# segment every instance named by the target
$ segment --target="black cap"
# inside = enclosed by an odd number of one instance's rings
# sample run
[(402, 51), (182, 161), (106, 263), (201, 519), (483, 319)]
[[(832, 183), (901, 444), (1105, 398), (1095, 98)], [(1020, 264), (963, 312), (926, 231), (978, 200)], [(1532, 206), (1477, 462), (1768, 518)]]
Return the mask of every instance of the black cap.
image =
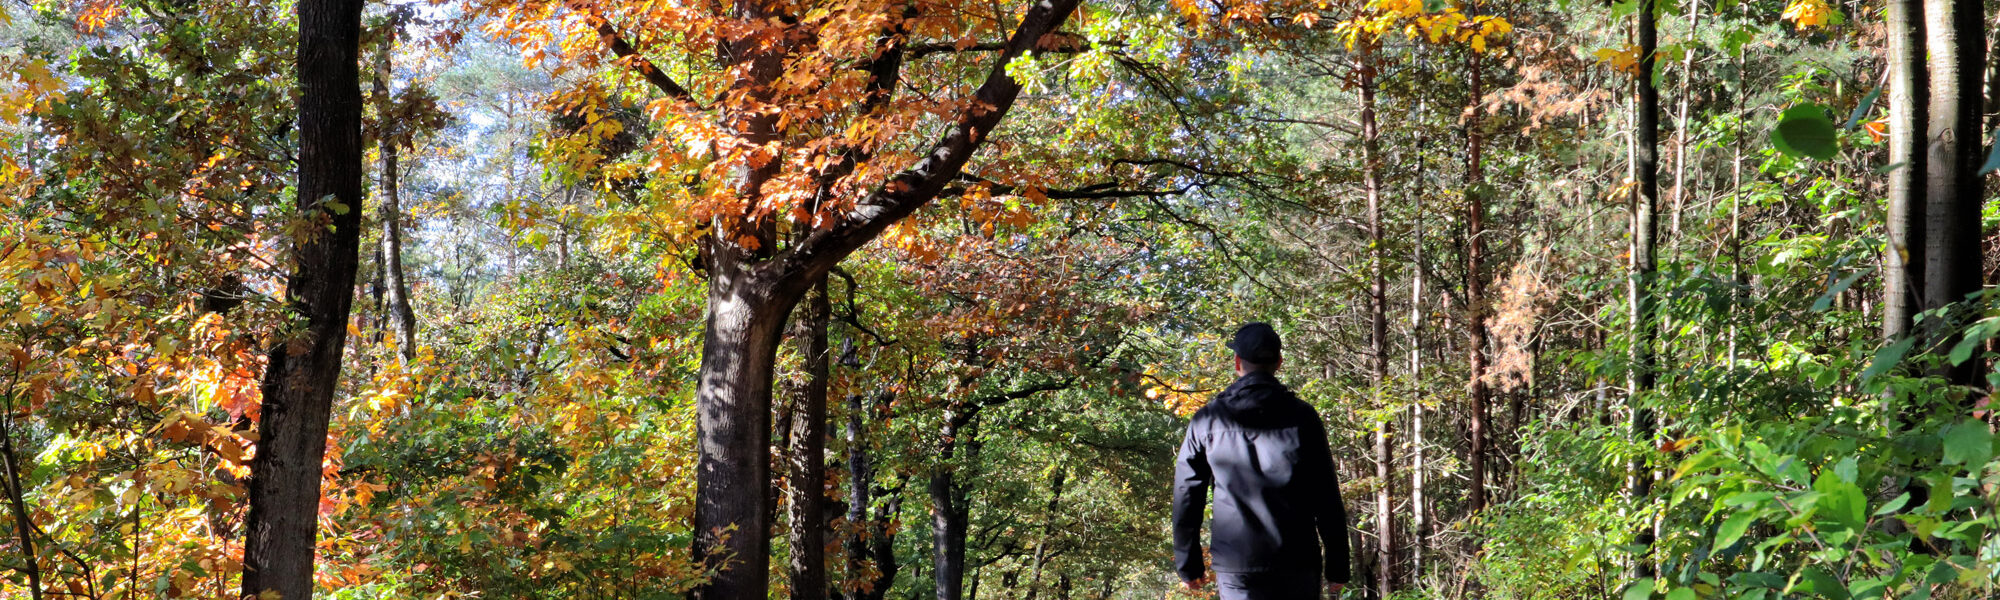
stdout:
[(1282, 346), (1279, 336), (1269, 324), (1261, 322), (1254, 322), (1243, 325), (1235, 332), (1233, 340), (1226, 345), (1234, 351), (1236, 356), (1247, 362), (1262, 365), (1274, 365), (1282, 358)]

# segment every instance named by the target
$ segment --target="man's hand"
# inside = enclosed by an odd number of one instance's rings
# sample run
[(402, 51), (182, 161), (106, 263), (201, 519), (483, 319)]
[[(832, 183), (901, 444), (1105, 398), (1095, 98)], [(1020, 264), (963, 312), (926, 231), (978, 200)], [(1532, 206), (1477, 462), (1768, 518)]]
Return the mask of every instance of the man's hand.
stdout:
[(1344, 588), (1344, 584), (1339, 582), (1326, 582), (1326, 591), (1329, 596), (1337, 597)]

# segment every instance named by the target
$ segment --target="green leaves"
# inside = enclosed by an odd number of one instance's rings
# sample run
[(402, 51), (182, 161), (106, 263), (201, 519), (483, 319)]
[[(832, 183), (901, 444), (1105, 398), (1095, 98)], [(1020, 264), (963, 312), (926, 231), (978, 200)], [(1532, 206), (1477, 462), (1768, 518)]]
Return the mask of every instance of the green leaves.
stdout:
[(1966, 465), (1971, 466), (1983, 464), (1993, 456), (1993, 436), (1987, 425), (1981, 421), (1968, 418), (1949, 428), (1941, 434), (1943, 445), (1943, 462), (1947, 465)]
[(1780, 121), (1770, 136), (1775, 147), (1781, 153), (1798, 157), (1808, 157), (1820, 160), (1830, 160), (1837, 152), (1837, 129), (1828, 116), (1825, 108), (1816, 104), (1805, 104), (1790, 108), (1781, 115)]
[(1650, 600), (1655, 587), (1655, 580), (1649, 579), (1641, 579), (1633, 582), (1624, 592), (1621, 596), (1623, 600)]
[(1820, 494), (1816, 504), (1819, 514), (1840, 524), (1849, 529), (1860, 529), (1865, 525), (1867, 501), (1864, 492), (1853, 482), (1844, 480), (1837, 475), (1834, 469), (1824, 470), (1814, 481), (1812, 489)]
[(1718, 551), (1732, 546), (1741, 539), (1755, 519), (1754, 513), (1748, 512), (1739, 512), (1732, 515), (1722, 523), (1718, 529), (1712, 547)]

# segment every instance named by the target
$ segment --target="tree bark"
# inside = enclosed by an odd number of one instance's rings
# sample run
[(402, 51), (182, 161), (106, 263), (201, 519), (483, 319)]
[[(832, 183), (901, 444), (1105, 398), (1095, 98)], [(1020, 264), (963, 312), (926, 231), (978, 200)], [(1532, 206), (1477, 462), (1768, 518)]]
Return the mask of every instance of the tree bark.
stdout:
[(15, 529), (20, 546), (24, 566), (20, 569), (25, 573), (31, 600), (43, 599), (40, 564), (33, 534), (38, 530), (24, 501), (25, 491), (19, 475), (23, 469), (13, 443), (14, 423), (12, 416), (15, 410), (12, 390), (4, 390), (9, 401), (5, 407), (5, 413), (0, 415), (0, 458), (5, 462), (0, 467), (5, 469), (4, 478), (0, 480), (15, 521)]
[(388, 311), (390, 330), (397, 344), (398, 356), (405, 362), (415, 357), (415, 317), (410, 303), (402, 258), (402, 236), (399, 187), (400, 124), (392, 117), (394, 104), (388, 87), (393, 78), (392, 60), (394, 45), (407, 9), (396, 8), (380, 41), (373, 85), (373, 94), (378, 104), (378, 145), (381, 161), (380, 181), (382, 204), (378, 209), (378, 219), (382, 226), (379, 251), (384, 309)]
[[(976, 430), (972, 423), (976, 415), (961, 408), (947, 412), (941, 434), (939, 461), (929, 480), (928, 491), (932, 504), (933, 534), (933, 571), (936, 600), (961, 600), (964, 582), (966, 538), (969, 520), (969, 485), (960, 483), (952, 460), (958, 448), (965, 448), (970, 464), (977, 454)], [(964, 436), (964, 443), (960, 444), (960, 436)]]
[(793, 409), (790, 457), (789, 523), (790, 581), (793, 600), (827, 600), (828, 591), (825, 568), (825, 475), (826, 400), (829, 372), (827, 329), (830, 310), (826, 280), (822, 276), (809, 294), (797, 326), (800, 349), (804, 360), (805, 380)]
[(242, 588), (246, 597), (272, 591), (289, 600), (310, 599), (323, 461), (331, 408), (340, 373), (358, 263), (362, 208), (363, 155), (361, 134), (362, 106), (359, 77), (361, 0), (302, 0), (297, 6), (299, 34), (296, 62), (300, 84), (299, 109), (298, 201), (301, 214), (319, 225), (311, 236), (296, 240), (285, 290), (286, 304), (303, 319), (304, 330), (289, 333), (271, 349), (262, 385), (261, 424), (249, 482)]
[(1924, 286), (1925, 176), (1927, 172), (1924, 129), (1928, 119), (1927, 68), (1924, 62), (1923, 0), (1888, 0), (1886, 15), (1889, 117), (1888, 197), (1882, 307), (1882, 333), (1891, 342), (1909, 333), (1916, 315), (1922, 310), (1921, 292)]
[[(1364, 167), (1364, 181), (1370, 242), (1371, 287), (1370, 292), (1371, 355), (1370, 359), (1374, 400), (1377, 407), (1386, 403), (1385, 389), (1388, 373), (1386, 283), (1380, 198), (1381, 182), (1380, 138), (1376, 113), (1376, 80), (1375, 49), (1372, 41), (1363, 51), (1360, 68), (1361, 124)], [(1379, 421), (1373, 437), (1377, 479), (1381, 484), (1376, 493), (1377, 558), (1376, 583), (1378, 596), (1386, 599), (1393, 593), (1394, 569), (1394, 526), (1391, 484), (1394, 473), (1391, 439), (1393, 418)]]
[(1044, 567), (1048, 558), (1047, 552), (1050, 540), (1054, 535), (1060, 502), (1066, 481), (1067, 471), (1059, 466), (1051, 477), (1051, 496), (1045, 512), (1041, 538), (1038, 540), (1033, 560), (1033, 569), (1025, 600), (1037, 600)]
[[(1982, 182), (1977, 172), (1983, 158), (1983, 88), (1981, 81), (1985, 64), (1983, 9), (1980, 0), (1923, 0), (1929, 72), (1927, 172), (1928, 177), (1924, 243), (1924, 308), (1935, 309), (1963, 301), (1968, 294), (1978, 291), (1982, 284), (1983, 257), (1981, 241)], [(1979, 378), (1978, 361), (1971, 361), (1945, 370), (1948, 380), (1961, 385), (1975, 385)]]
[(770, 456), (768, 452), (774, 359), (787, 312), (795, 301), (781, 301), (770, 283), (755, 277), (735, 254), (722, 248), (712, 261), (706, 325), (697, 399), (699, 464), (695, 514), (695, 559), (709, 561), (718, 572), (696, 594), (702, 600), (732, 600), (764, 597), (768, 585)]
[(863, 560), (867, 557), (869, 539), (875, 534), (870, 517), (872, 502), (873, 468), (866, 434), (864, 396), (853, 393), (846, 398), (848, 412), (846, 438), (848, 457), (848, 521), (858, 533), (849, 539), (847, 545), (848, 560), (846, 577), (851, 581), (859, 578), (864, 569)]
[[(1629, 314), (1632, 329), (1631, 354), (1631, 387), (1632, 435), (1642, 448), (1650, 448), (1655, 429), (1653, 410), (1643, 407), (1643, 397), (1655, 386), (1654, 347), (1658, 334), (1652, 288), (1657, 266), (1658, 126), (1659, 98), (1652, 76), (1656, 68), (1657, 37), (1655, 0), (1640, 0), (1636, 31), (1639, 59), (1635, 85), (1633, 165), (1637, 186), (1634, 192), (1632, 213), (1633, 243)], [(1649, 461), (1636, 459), (1630, 464), (1629, 483), (1631, 494), (1636, 501), (1644, 502), (1651, 494), (1652, 478)], [(1634, 533), (1634, 544), (1647, 548), (1634, 563), (1634, 575), (1641, 578), (1652, 577), (1654, 572), (1651, 550), (1654, 534), (1651, 526), (1642, 526)]]
[(1490, 392), (1486, 379), (1488, 364), (1487, 350), (1489, 334), (1485, 320), (1484, 241), (1483, 229), (1485, 215), (1482, 165), (1483, 135), (1479, 130), (1483, 88), (1482, 74), (1478, 53), (1469, 53), (1470, 87), (1466, 116), (1467, 148), (1466, 167), (1467, 233), (1466, 310), (1469, 335), (1469, 453), (1468, 514), (1479, 514), (1486, 507), (1488, 407)]
[[(1427, 540), (1428, 521), (1426, 511), (1427, 503), (1424, 405), (1421, 398), (1413, 397), (1411, 401), (1411, 502), (1412, 525), (1410, 534), (1412, 551), (1411, 580), (1414, 585), (1421, 585)], [(1424, 230), (1421, 197), (1419, 193), (1414, 206), (1416, 213), (1412, 254), (1412, 276), (1410, 317), (1410, 375), (1413, 390), (1422, 390), (1423, 323), (1422, 314), (1425, 274), (1423, 262)], [(1418, 145), (1418, 181), (1422, 181), (1424, 167), (1422, 149), (1425, 145), (1420, 137)]]

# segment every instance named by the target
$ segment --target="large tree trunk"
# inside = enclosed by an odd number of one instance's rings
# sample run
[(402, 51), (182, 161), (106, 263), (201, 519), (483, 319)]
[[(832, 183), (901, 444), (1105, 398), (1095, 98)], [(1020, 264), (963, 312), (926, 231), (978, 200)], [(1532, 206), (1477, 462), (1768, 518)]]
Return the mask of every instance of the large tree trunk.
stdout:
[[(1384, 243), (1380, 201), (1381, 179), (1379, 132), (1376, 114), (1376, 92), (1375, 49), (1372, 43), (1365, 48), (1360, 69), (1360, 89), (1362, 104), (1360, 118), (1363, 145), (1364, 181), (1370, 242), (1371, 286), (1370, 290), (1371, 360), (1373, 394), (1376, 406), (1385, 403), (1384, 387), (1387, 381), (1388, 363), (1386, 300), (1387, 290), (1383, 252)], [(1381, 419), (1374, 433), (1374, 448), (1377, 480), (1382, 483), (1376, 492), (1377, 564), (1375, 585), (1380, 598), (1387, 598), (1392, 594), (1394, 577), (1394, 526), (1391, 482), (1394, 475), (1394, 457), (1391, 449), (1392, 419)]]
[(753, 276), (740, 259), (724, 247), (713, 256), (697, 407), (699, 462), (696, 481), (695, 558), (720, 569), (696, 595), (703, 600), (733, 600), (764, 597), (768, 582), (770, 461), (768, 452), (774, 359), (787, 313), (797, 299), (779, 297), (771, 283)]
[(805, 302), (805, 308), (797, 325), (799, 344), (804, 361), (805, 381), (793, 406), (790, 457), (789, 523), (790, 581), (793, 600), (826, 600), (828, 592), (825, 568), (825, 442), (827, 413), (826, 404), (829, 370), (827, 328), (830, 309), (826, 281), (823, 276), (814, 286)]
[[(1924, 300), (1927, 310), (1959, 302), (1982, 286), (1983, 261), (1981, 239), (1982, 182), (1977, 171), (1983, 159), (1983, 88), (1981, 81), (1985, 64), (1982, 0), (1923, 0), (1929, 64), (1928, 137), (1926, 164), (1928, 171), (1927, 202), (1925, 207)], [(1981, 371), (1976, 360), (1946, 369), (1948, 379), (1962, 385), (1975, 385)]]
[(1882, 333), (1891, 341), (1908, 334), (1916, 315), (1922, 310), (1921, 293), (1924, 283), (1925, 175), (1927, 171), (1923, 132), (1927, 121), (1927, 84), (1922, 17), (1923, 0), (1888, 0), (1886, 15), (1889, 115), (1888, 197), (1882, 307)]
[(1485, 320), (1484, 239), (1483, 227), (1485, 215), (1482, 165), (1483, 135), (1479, 129), (1483, 89), (1482, 73), (1478, 53), (1469, 53), (1470, 89), (1465, 119), (1467, 140), (1466, 173), (1467, 226), (1466, 317), (1469, 334), (1469, 453), (1468, 514), (1477, 514), (1486, 508), (1488, 406), (1490, 389), (1485, 377), (1488, 367), (1487, 350), (1489, 334)]
[(293, 269), (284, 288), (287, 305), (304, 319), (304, 330), (288, 333), (270, 351), (263, 383), (259, 442), (250, 468), (242, 592), (251, 597), (270, 590), (289, 600), (310, 599), (323, 461), (331, 408), (340, 373), (357, 268), (362, 209), (363, 158), (361, 132), (362, 104), (359, 79), (361, 0), (302, 0), (297, 7), (299, 34), (297, 65), (300, 83), (299, 110), (298, 200), (301, 213), (324, 226), (293, 246)]
[[(1644, 397), (1654, 386), (1654, 350), (1657, 334), (1652, 288), (1657, 264), (1658, 126), (1659, 97), (1651, 75), (1656, 69), (1657, 32), (1654, 0), (1640, 0), (1636, 31), (1639, 56), (1638, 71), (1634, 77), (1636, 89), (1634, 129), (1633, 162), (1637, 185), (1633, 198), (1632, 222), (1633, 238), (1629, 314), (1632, 330), (1631, 353), (1631, 384), (1632, 436), (1643, 447), (1650, 447), (1655, 428), (1653, 411), (1643, 407)], [(1653, 479), (1649, 461), (1636, 459), (1630, 464), (1629, 487), (1635, 501), (1643, 502), (1650, 496)], [(1647, 548), (1634, 562), (1635, 576), (1642, 578), (1652, 577), (1654, 572), (1651, 550), (1654, 534), (1651, 525), (1642, 525), (1634, 533), (1634, 544)]]

